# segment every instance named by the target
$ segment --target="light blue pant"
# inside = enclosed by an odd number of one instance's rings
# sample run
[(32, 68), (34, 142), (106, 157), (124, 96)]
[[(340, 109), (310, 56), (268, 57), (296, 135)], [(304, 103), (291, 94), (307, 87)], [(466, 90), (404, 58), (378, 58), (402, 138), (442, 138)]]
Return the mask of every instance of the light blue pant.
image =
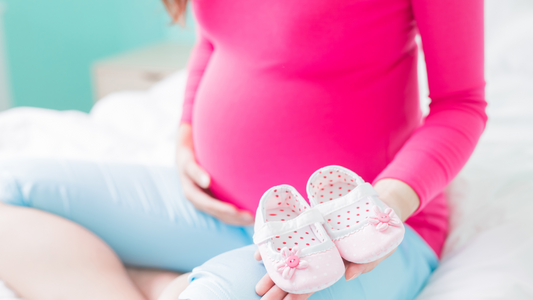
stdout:
[[(253, 259), (254, 246), (246, 246), (252, 244), (252, 228), (227, 225), (208, 215), (195, 209), (183, 195), (176, 170), (172, 168), (59, 160), (26, 159), (0, 162), (0, 201), (14, 205), (32, 207), (67, 218), (89, 229), (110, 245), (125, 263), (131, 265), (167, 269), (185, 272), (197, 267), (191, 276), (191, 285), (183, 295), (193, 300), (214, 299), (259, 299), (254, 290), (255, 285), (265, 272), (264, 267)], [(437, 260), (432, 251), (416, 233), (408, 228), (404, 241), (395, 253), (371, 272), (349, 282), (342, 280), (331, 287), (315, 294), (311, 299), (412, 299), (418, 293), (437, 264)]]

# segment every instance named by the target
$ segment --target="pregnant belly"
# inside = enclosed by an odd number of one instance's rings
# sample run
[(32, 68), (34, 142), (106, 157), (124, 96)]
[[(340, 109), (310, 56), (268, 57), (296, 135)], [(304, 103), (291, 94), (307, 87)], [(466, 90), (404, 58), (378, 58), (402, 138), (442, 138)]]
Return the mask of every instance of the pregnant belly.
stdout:
[(368, 181), (373, 179), (386, 165), (390, 159), (390, 136), (408, 129), (400, 117), (397, 121), (385, 123), (387, 111), (379, 108), (383, 105), (379, 90), (365, 89), (356, 89), (342, 80), (312, 80), (277, 77), (275, 73), (263, 74), (244, 73), (236, 68), (226, 68), (217, 71), (211, 64), (202, 81), (196, 96), (193, 115), (193, 137), (198, 161), (212, 177), (211, 189), (216, 197), (254, 213), (263, 192), (274, 185), (289, 184), (305, 195), (305, 185), (308, 178), (315, 170), (326, 165), (337, 164), (352, 169)]

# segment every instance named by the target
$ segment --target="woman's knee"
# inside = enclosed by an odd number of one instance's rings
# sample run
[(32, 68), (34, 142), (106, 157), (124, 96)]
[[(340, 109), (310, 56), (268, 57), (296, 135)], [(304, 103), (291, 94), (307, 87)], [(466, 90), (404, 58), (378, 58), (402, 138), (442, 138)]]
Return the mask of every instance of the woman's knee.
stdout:
[(8, 204), (20, 206), (33, 206), (35, 199), (48, 198), (56, 198), (66, 191), (65, 187), (70, 180), (68, 172), (64, 169), (68, 162), (52, 159), (40, 159), (34, 158), (22, 159), (23, 158), (0, 162), (0, 201)]
[(185, 291), (180, 295), (179, 299), (199, 300), (204, 299), (222, 300), (241, 299), (260, 299), (255, 290), (255, 285), (264, 275), (266, 271), (262, 263), (255, 260), (253, 255), (256, 249), (256, 245), (252, 245), (230, 251), (217, 256), (199, 267), (194, 269), (189, 278), (189, 285)]
[(0, 204), (8, 204), (21, 206), (25, 206), (25, 201), (24, 201), (21, 189), (21, 185), (14, 171), (13, 163), (7, 163), (3, 162), (5, 163), (0, 163)]

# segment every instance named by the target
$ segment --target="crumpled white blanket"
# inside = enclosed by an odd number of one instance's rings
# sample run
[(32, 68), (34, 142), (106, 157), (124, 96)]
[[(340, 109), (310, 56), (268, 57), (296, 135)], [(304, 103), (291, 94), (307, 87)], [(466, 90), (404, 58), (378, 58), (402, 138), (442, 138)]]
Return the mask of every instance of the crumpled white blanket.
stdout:
[[(533, 299), (533, 157), (533, 50), (533, 2), (529, 0), (486, 0), (487, 22), (487, 91), (489, 123), (472, 158), (448, 189), (451, 212), (451, 230), (446, 242), (442, 262), (417, 300), (464, 299)], [(24, 156), (57, 157), (170, 165), (174, 163), (175, 137), (186, 76), (182, 70), (145, 92), (124, 92), (111, 95), (98, 102), (89, 114), (69, 111), (63, 112), (33, 108), (17, 108), (0, 113), (0, 159)], [(15, 299), (13, 294), (0, 282), (0, 300)], [(422, 95), (427, 95), (427, 84), (421, 85)]]
[(170, 76), (146, 91), (126, 91), (110, 95), (97, 102), (89, 114), (76, 111), (62, 111), (25, 107), (16, 108), (0, 113), (0, 159), (7, 159), (15, 157), (56, 157), (110, 161), (150, 163), (166, 165), (174, 163), (175, 137), (180, 115), (186, 77), (184, 70)]

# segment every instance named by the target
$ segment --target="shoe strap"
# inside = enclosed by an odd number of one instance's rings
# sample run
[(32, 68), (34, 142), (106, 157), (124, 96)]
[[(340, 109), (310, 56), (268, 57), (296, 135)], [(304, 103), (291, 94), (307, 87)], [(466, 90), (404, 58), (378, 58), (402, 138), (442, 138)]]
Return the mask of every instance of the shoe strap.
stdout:
[(276, 236), (280, 236), (300, 229), (303, 227), (318, 223), (324, 224), (325, 221), (321, 213), (317, 210), (313, 209), (309, 209), (301, 214), (297, 217), (293, 219), (286, 221), (277, 221), (267, 222), (263, 224), (263, 226), (255, 231), (253, 238), (255, 244), (258, 244)]
[(356, 188), (346, 195), (324, 203), (316, 205), (312, 208), (319, 211), (324, 217), (338, 210), (348, 206), (357, 202), (364, 198), (371, 196), (378, 196), (378, 194), (372, 186), (368, 183), (364, 183), (357, 186)]

